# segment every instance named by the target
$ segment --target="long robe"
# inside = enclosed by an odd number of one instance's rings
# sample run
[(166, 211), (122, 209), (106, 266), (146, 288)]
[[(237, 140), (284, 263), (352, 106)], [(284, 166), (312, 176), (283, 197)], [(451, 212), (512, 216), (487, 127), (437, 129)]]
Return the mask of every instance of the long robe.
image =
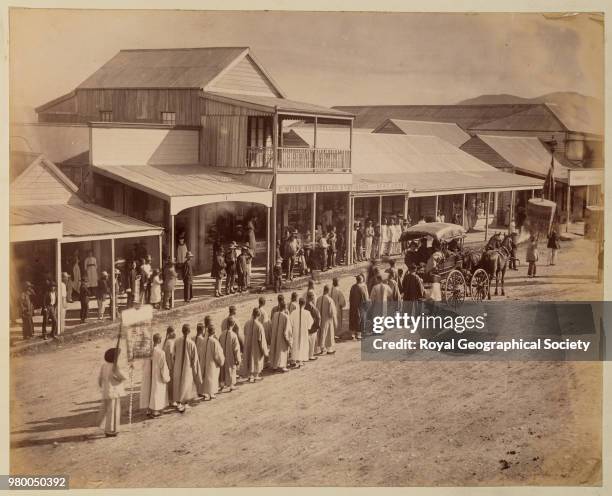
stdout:
[(372, 303), (371, 310), (373, 316), (385, 316), (387, 313), (387, 302), (390, 298), (391, 294), (391, 290), (388, 285), (383, 282), (376, 284), (372, 289), (370, 294), (370, 298)]
[(367, 286), (363, 283), (355, 283), (351, 288), (349, 295), (349, 328), (351, 332), (362, 332), (365, 324), (365, 317), (367, 310), (367, 305), (369, 301)]
[(309, 355), (309, 349), (308, 332), (314, 322), (309, 311), (303, 307), (299, 309), (299, 307), (290, 314), (290, 320), (293, 332), (292, 341), (292, 359), (296, 361), (308, 361)]
[(335, 331), (338, 336), (342, 335), (343, 329), (343, 310), (346, 306), (346, 300), (344, 295), (340, 289), (335, 286), (331, 287), (329, 295), (335, 303), (337, 316), (337, 323)]
[(260, 374), (263, 369), (264, 364), (264, 360), (268, 355), (269, 352), (267, 342), (266, 335), (263, 324), (257, 319), (252, 318), (246, 322), (244, 327), (245, 339), (245, 348), (244, 355), (245, 371), (250, 376)]
[(270, 355), (270, 366), (275, 369), (280, 368), (286, 368), (287, 365), (289, 349), (292, 344), (292, 329), (288, 313), (285, 311), (277, 311), (272, 313), (271, 328)]
[(143, 361), (142, 382), (140, 393), (140, 408), (147, 408), (154, 411), (158, 411), (163, 409), (169, 404), (168, 395), (167, 384), (170, 380), (170, 374), (166, 360), (166, 355), (161, 346), (156, 346), (153, 350), (151, 358)]
[(166, 357), (166, 361), (168, 368), (170, 372), (170, 380), (168, 383), (167, 387), (169, 398), (169, 402), (172, 403), (174, 402), (173, 377), (174, 366), (175, 350), (175, 339), (166, 339), (164, 343), (162, 348), (164, 352)]
[[(244, 333), (240, 326), (238, 321), (234, 315), (234, 324), (232, 328), (233, 332), (235, 333), (238, 338), (241, 354), (244, 349)], [(229, 325), (229, 316), (223, 319), (221, 326), (221, 330), (222, 332), (228, 329)], [(218, 339), (221, 341), (221, 338)]]
[(225, 359), (222, 347), (218, 340), (215, 336), (197, 336), (196, 343), (201, 370), (201, 381), (198, 390), (198, 394), (211, 395), (215, 395), (219, 389), (219, 380), (220, 368), (223, 366)]
[(186, 403), (196, 398), (196, 385), (199, 384), (201, 375), (199, 361), (196, 346), (192, 339), (188, 337), (180, 336), (175, 340), (175, 354), (173, 376), (173, 400), (180, 403)]
[(90, 256), (85, 259), (84, 263), (84, 267), (87, 275), (87, 285), (89, 288), (93, 287), (97, 287), (98, 283), (98, 270), (97, 261), (94, 256)]
[(240, 345), (238, 337), (234, 331), (230, 329), (226, 329), (221, 334), (219, 340), (223, 350), (225, 361), (221, 369), (220, 382), (227, 387), (233, 387), (236, 383), (236, 376), (237, 368), (241, 362), (241, 356)]
[(334, 349), (335, 340), (334, 339), (337, 322), (337, 314), (334, 302), (329, 295), (323, 294), (317, 300), (316, 307), (319, 312), (321, 317), (320, 326), (317, 335), (317, 343), (316, 347), (319, 352), (327, 350), (330, 351)]
[(260, 316), (258, 317), (258, 321), (262, 324), (267, 342), (268, 344), (270, 341), (270, 319), (266, 310), (262, 307), (259, 308), (260, 312)]

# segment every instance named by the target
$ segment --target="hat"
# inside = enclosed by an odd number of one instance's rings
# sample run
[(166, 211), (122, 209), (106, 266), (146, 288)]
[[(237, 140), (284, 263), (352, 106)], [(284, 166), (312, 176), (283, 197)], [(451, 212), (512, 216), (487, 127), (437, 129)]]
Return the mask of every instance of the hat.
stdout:
[(189, 251), (188, 250), (185, 256), (187, 258), (193, 258), (193, 253)]
[(278, 257), (276, 261), (277, 264), (280, 263), (284, 262), (283, 261), (282, 257)]
[(234, 241), (232, 241), (229, 246), (230, 250), (231, 248), (235, 248), (237, 247), (237, 243)]

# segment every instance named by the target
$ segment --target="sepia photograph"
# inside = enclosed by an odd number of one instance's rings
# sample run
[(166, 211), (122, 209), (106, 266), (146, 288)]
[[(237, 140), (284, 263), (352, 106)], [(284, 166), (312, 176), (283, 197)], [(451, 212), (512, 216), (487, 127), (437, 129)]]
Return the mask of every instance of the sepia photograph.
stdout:
[(291, 487), (527, 487), (601, 488), (603, 481), (604, 369), (612, 339), (605, 340), (604, 266), (605, 12), (423, 12), (266, 10), (96, 10), (84, 3), (79, 9), (9, 7), (7, 16), (8, 84), (8, 266), (7, 336), (9, 488), (86, 489)]

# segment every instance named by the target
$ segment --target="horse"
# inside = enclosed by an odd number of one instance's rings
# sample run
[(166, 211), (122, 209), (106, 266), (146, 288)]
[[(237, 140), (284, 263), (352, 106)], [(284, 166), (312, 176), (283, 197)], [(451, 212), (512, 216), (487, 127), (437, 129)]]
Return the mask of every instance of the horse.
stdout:
[[(479, 266), (485, 270), (489, 278), (489, 284), (488, 299), (491, 299), (491, 294), (490, 287), (494, 276), (496, 284), (495, 291), (495, 296), (497, 296), (500, 276), (501, 276), (501, 295), (505, 297), (504, 283), (508, 262), (511, 256), (512, 250), (512, 240), (510, 235), (506, 234), (500, 244), (496, 243), (499, 238), (499, 233), (496, 233), (489, 241), (480, 261)], [(497, 240), (492, 239), (497, 237)]]

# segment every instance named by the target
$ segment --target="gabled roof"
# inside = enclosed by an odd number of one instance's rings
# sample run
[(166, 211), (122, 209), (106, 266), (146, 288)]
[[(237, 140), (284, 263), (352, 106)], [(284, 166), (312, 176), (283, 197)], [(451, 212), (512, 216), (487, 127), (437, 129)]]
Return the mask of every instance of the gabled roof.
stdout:
[(534, 104), (500, 104), (498, 105), (375, 105), (353, 106), (335, 106), (334, 108), (351, 113), (356, 116), (354, 126), (361, 128), (376, 128), (380, 123), (389, 118), (407, 120), (455, 123), (466, 131), (476, 125), (513, 114), (531, 108)]
[(291, 100), (284, 98), (278, 98), (254, 95), (218, 93), (212, 92), (205, 92), (205, 97), (231, 103), (240, 103), (265, 112), (274, 113), (276, 109), (277, 111), (292, 114), (325, 116), (349, 119), (353, 118), (351, 114), (343, 111), (308, 103)]
[(121, 50), (115, 56), (77, 87), (77, 89), (122, 88), (199, 88), (204, 89), (245, 57), (249, 56), (269, 81), (279, 94), (283, 94), (276, 84), (250, 53), (248, 47), (203, 47), (201, 48), (150, 49)]
[[(74, 193), (78, 192), (78, 187), (52, 162), (42, 154), (28, 152), (14, 151), (11, 154), (10, 172), (11, 180), (11, 190), (12, 192), (18, 189), (22, 183), (28, 181), (28, 172), (38, 167), (42, 167), (48, 171), (54, 176), (58, 183), (62, 184), (66, 189)], [(41, 191), (42, 196), (48, 192)]]
[(436, 136), (453, 145), (459, 147), (470, 139), (470, 135), (461, 129), (457, 124), (453, 123), (422, 121), (395, 119), (387, 119), (372, 132), (379, 133), (384, 133), (387, 126), (391, 126), (401, 133), (408, 135), (425, 135)]
[[(546, 176), (550, 168), (551, 158), (550, 152), (537, 137), (521, 136), (498, 136), (481, 134), (477, 136), (506, 160), (514, 166), (516, 170), (542, 177)], [(560, 162), (555, 157), (554, 162), (555, 179), (566, 179), (568, 176), (568, 167)]]
[(460, 147), (461, 150), (498, 169), (514, 169), (513, 165), (477, 136), (472, 137)]
[(553, 112), (549, 108), (547, 104), (540, 104), (531, 107), (511, 115), (472, 126), (472, 130), (513, 131), (533, 131), (556, 132), (562, 132), (568, 130)]

